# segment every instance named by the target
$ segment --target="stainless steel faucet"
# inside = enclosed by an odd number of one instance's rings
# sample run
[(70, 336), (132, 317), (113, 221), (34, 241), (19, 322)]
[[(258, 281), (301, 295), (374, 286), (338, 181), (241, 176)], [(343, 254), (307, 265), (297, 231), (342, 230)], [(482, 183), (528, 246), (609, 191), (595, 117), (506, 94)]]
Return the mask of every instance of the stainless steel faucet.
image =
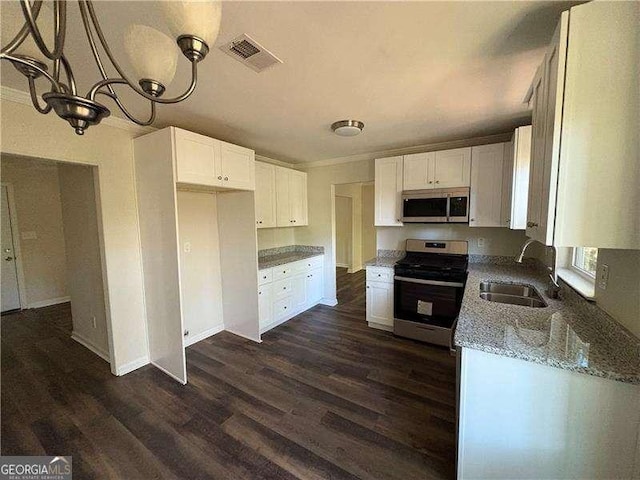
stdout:
[[(547, 295), (551, 298), (555, 299), (559, 298), (560, 287), (558, 283), (558, 280), (556, 268), (556, 264), (557, 250), (555, 246), (550, 246), (552, 254), (551, 265), (550, 267), (547, 267), (549, 271), (549, 276), (550, 282), (547, 291)], [(534, 239), (528, 239), (523, 245), (521, 251), (517, 257), (516, 255), (515, 261), (518, 263), (522, 263), (525, 252), (529, 245), (537, 241)]]

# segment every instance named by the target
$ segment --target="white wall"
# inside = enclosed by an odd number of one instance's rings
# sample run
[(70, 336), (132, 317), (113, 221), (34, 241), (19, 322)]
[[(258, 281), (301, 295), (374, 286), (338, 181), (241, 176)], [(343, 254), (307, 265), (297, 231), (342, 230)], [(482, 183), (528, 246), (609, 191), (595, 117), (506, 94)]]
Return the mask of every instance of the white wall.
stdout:
[[(409, 238), (444, 240), (464, 240), (469, 242), (469, 253), (476, 254), (498, 256), (515, 256), (519, 251), (526, 238), (524, 231), (510, 230), (506, 228), (476, 228), (465, 225), (419, 224), (409, 224), (402, 227), (377, 227), (377, 244), (379, 249), (404, 250), (405, 246), (405, 240)], [(478, 238), (484, 239), (484, 247), (479, 247)], [(534, 249), (526, 251), (529, 257)]]
[(94, 168), (80, 165), (62, 164), (58, 167), (60, 182), (60, 193), (62, 205), (62, 216), (67, 254), (66, 267), (73, 323), (72, 337), (97, 353), (105, 359), (109, 359), (108, 333), (105, 306), (96, 199), (94, 185)]
[[(58, 171), (56, 163), (21, 159), (7, 155), (2, 155), (0, 180), (13, 184), (18, 227), (21, 234), (19, 239), (24, 277), (24, 298), (22, 298), (22, 308), (38, 307), (68, 301), (68, 293), (66, 270), (65, 244), (62, 226), (62, 214)], [(36, 238), (24, 238), (24, 234), (35, 233)]]
[(257, 233), (258, 249), (260, 250), (273, 248), (292, 245), (296, 245), (295, 231), (297, 227), (284, 227), (280, 228), (257, 229)]
[(69, 125), (54, 114), (42, 115), (36, 112), (25, 97), (20, 97), (15, 101), (2, 99), (0, 123), (1, 142), (0, 149), (2, 153), (98, 166), (99, 174), (98, 190), (101, 207), (99, 218), (104, 234), (104, 269), (107, 280), (107, 314), (110, 318), (113, 339), (111, 352), (112, 372), (121, 374), (147, 363), (148, 358), (138, 222), (134, 187), (132, 138), (134, 131), (105, 125), (91, 127), (83, 136), (77, 136)]
[(606, 290), (602, 289), (596, 281), (596, 301), (598, 305), (628, 329), (636, 336), (640, 338), (640, 250), (619, 250), (599, 249), (598, 254), (598, 273), (604, 264), (609, 265), (609, 278)]
[(354, 236), (353, 217), (353, 202), (352, 198), (338, 195), (335, 196), (336, 219), (336, 266), (352, 268)]

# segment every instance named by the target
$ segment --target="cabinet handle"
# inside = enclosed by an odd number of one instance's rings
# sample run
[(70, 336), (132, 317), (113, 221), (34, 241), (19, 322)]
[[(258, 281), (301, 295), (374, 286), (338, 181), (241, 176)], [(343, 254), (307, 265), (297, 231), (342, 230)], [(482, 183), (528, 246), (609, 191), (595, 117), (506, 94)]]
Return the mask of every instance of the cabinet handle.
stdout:
[(267, 276), (263, 276), (263, 279), (267, 279)]
[(285, 311), (287, 308), (287, 306), (284, 306)]
[(283, 287), (283, 290), (286, 290), (286, 287)]
[(218, 180), (222, 180), (222, 176), (218, 176), (218, 178), (217, 176)]
[(430, 184), (431, 184), (434, 182), (432, 181), (427, 182)]
[(369, 287), (371, 286), (366, 286), (367, 289), (371, 288)]
[(538, 225), (538, 223), (532, 222), (527, 222), (527, 227), (537, 227)]
[(229, 178), (225, 176), (224, 179), (226, 181), (230, 180), (229, 179)]
[(440, 183), (439, 180), (435, 180), (437, 181), (434, 183), (439, 184)]
[(257, 293), (260, 295), (262, 295), (262, 292), (260, 291)]
[(471, 218), (470, 221), (473, 222), (475, 221), (475, 218)]

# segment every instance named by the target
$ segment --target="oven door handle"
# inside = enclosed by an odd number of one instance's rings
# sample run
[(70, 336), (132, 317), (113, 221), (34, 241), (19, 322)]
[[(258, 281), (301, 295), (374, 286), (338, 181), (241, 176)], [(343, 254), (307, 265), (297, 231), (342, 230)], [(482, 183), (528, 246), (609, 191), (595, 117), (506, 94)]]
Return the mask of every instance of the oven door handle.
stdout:
[(410, 283), (429, 285), (442, 286), (462, 287), (465, 285), (460, 282), (450, 282), (431, 280), (427, 280), (411, 278), (398, 276), (394, 276), (394, 280)]

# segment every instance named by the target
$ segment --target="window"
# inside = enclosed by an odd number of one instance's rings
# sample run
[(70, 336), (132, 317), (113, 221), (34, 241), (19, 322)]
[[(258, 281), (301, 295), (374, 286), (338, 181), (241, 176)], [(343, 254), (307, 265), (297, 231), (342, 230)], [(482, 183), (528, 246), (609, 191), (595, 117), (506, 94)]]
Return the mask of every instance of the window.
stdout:
[(580, 272), (594, 278), (596, 274), (597, 258), (598, 249), (591, 247), (575, 247), (573, 251), (572, 267), (576, 269)]

